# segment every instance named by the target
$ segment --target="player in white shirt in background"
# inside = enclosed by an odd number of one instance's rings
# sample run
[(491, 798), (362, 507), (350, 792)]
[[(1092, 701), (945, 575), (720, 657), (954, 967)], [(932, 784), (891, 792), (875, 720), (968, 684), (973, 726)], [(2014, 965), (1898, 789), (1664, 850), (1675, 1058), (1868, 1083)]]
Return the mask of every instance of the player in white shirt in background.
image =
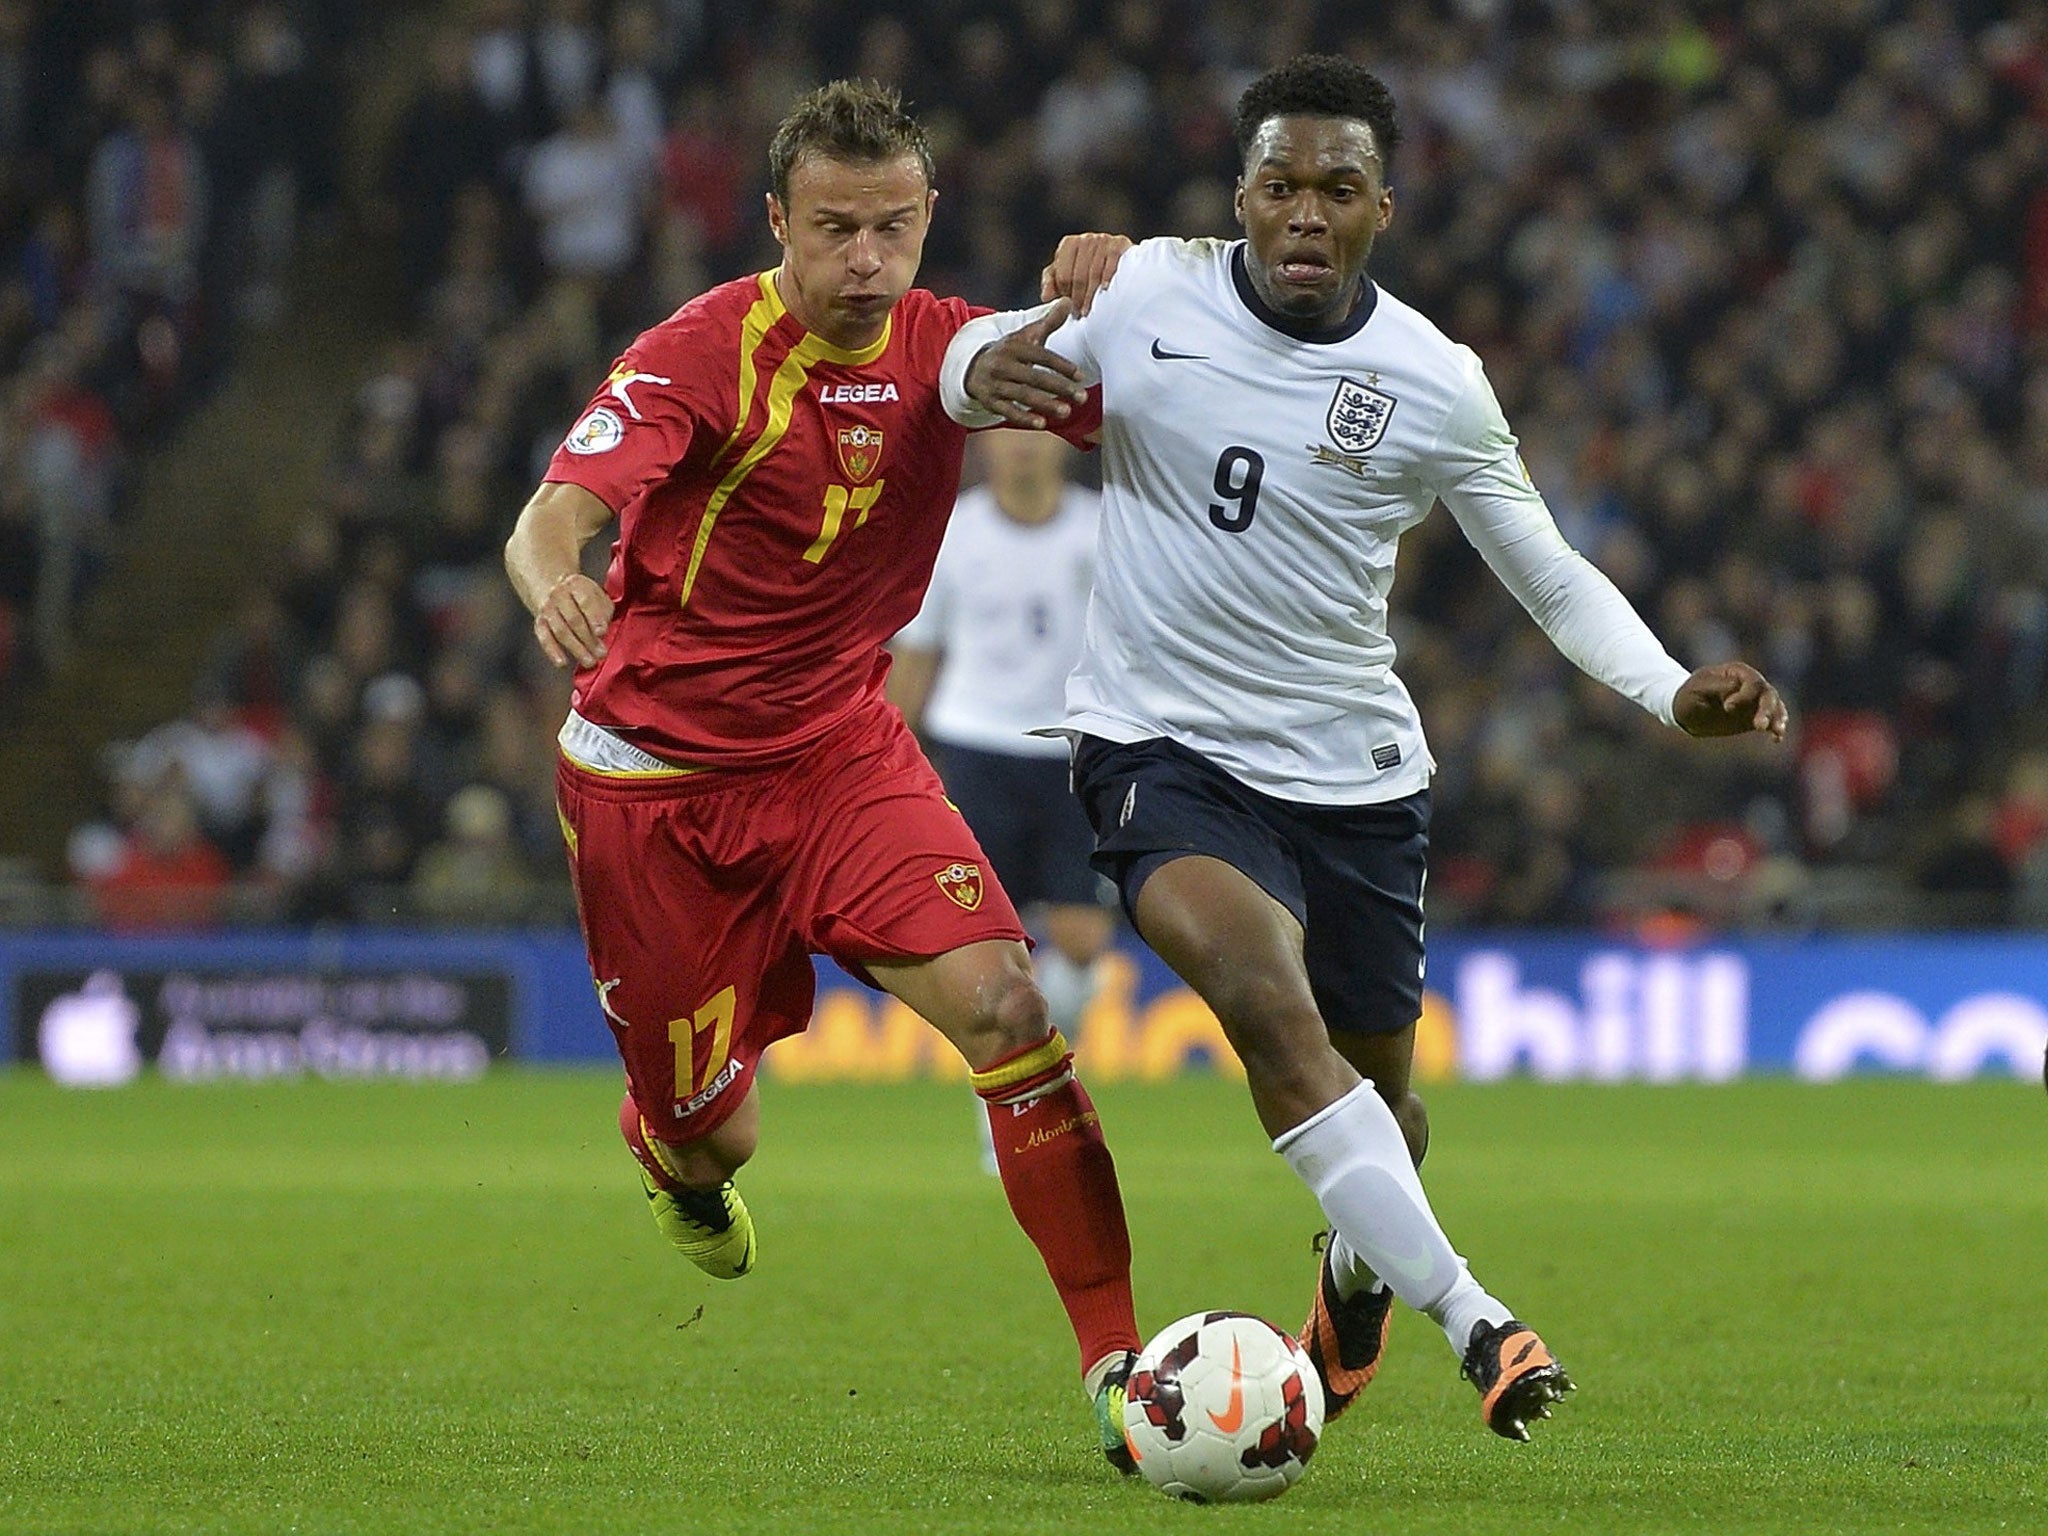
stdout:
[(1421, 998), (1430, 757), (1413, 703), (1395, 673), (1386, 613), (1398, 537), (1442, 500), (1489, 565), (1573, 663), (1691, 735), (1785, 734), (1786, 706), (1759, 672), (1735, 662), (1686, 673), (1605, 577), (1567, 545), (1526, 473), (1478, 358), (1365, 276), (1373, 240), (1393, 218), (1389, 167), (1400, 133), (1382, 82), (1346, 59), (1304, 55), (1254, 81), (1237, 105), (1239, 242), (1152, 240), (1124, 253), (1113, 281), (1070, 321), (1067, 303), (974, 321), (955, 338), (941, 379), (949, 410), (968, 424), (1043, 425), (1101, 385), (1104, 509), (1095, 599), (1066, 703), (1077, 790), (1097, 828), (1096, 856), (1145, 939), (1213, 1008), (1245, 1066), (1254, 1107), (1276, 1148), (1315, 1194), (1333, 1230), (1301, 1341), (1319, 1369), (1331, 1418), (1349, 1406), (1377, 1370), (1394, 1293), (1438, 1322), (1480, 1394), (1484, 1422), (1517, 1440), (1572, 1384), (1538, 1336), (1476, 1282), (1433, 1215), (1417, 1175), (1428, 1119), (1409, 1082)]
[[(1094, 566), (1100, 496), (1068, 478), (1075, 451), (1047, 432), (994, 431), (975, 440), (988, 479), (959, 497), (922, 609), (893, 642), (888, 695), (926, 742), (941, 777), (1024, 918), (1042, 941), (1032, 960), (1055, 1025), (1073, 1039), (1082, 1012), (1097, 988), (1097, 963), (1114, 934), (1114, 911), (1103, 902), (1104, 882), (1088, 867), (1093, 834), (1069, 787), (1068, 748), (1062, 739), (1030, 734), (1063, 718), (1066, 679), (1078, 658)], [(975, 1117), (985, 1142), (989, 1134), (986, 1116)]]

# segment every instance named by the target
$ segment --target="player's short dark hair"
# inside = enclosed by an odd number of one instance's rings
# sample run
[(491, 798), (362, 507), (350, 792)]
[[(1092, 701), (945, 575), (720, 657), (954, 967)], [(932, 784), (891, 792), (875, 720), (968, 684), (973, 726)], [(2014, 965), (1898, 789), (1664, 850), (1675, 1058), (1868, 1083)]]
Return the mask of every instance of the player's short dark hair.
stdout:
[(1234, 134), (1241, 162), (1248, 157), (1262, 125), (1275, 116), (1327, 116), (1362, 120), (1370, 127), (1381, 161), (1383, 179), (1390, 179), (1393, 154), (1401, 136), (1393, 98), (1385, 83), (1358, 64), (1336, 55), (1302, 54), (1258, 77), (1240, 96), (1235, 113)]
[(779, 124), (768, 150), (773, 190), (780, 202), (788, 204), (790, 171), (807, 154), (858, 164), (892, 160), (908, 152), (918, 156), (928, 188), (935, 181), (935, 166), (929, 142), (921, 123), (905, 109), (897, 89), (869, 80), (837, 80), (817, 88), (798, 100)]

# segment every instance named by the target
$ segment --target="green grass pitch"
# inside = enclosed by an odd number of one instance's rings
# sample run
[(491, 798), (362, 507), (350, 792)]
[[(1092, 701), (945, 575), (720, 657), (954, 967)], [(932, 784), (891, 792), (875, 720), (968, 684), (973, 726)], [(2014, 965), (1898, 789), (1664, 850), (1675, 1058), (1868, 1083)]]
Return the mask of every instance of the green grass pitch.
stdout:
[[(104, 1532), (1152, 1532), (1951, 1532), (2048, 1530), (2048, 1107), (2038, 1087), (1861, 1082), (1823, 1090), (1770, 1080), (1723, 1088), (1460, 1086), (1435, 1089), (1428, 1181), (1441, 1216), (1482, 1277), (1540, 1327), (1582, 1387), (1528, 1447), (1486, 1435), (1440, 1333), (1403, 1313), (1380, 1380), (1282, 1502), (1237, 1510), (1180, 1507), (1112, 1476), (1094, 1451), (1063, 1318), (995, 1183), (977, 1171), (968, 1097), (957, 1085), (764, 1087), (764, 1148), (744, 1183), (761, 1229), (760, 1268), (729, 1286), (702, 1279), (659, 1243), (614, 1130), (614, 1073), (508, 1071), (474, 1086), (282, 1084), (63, 1093), (20, 1071), (0, 1074), (0, 1532)], [(1314, 1206), (1260, 1139), (1239, 1084), (1196, 1078), (1098, 1092), (1126, 1183), (1143, 1326), (1213, 1305), (1298, 1324), (1311, 1283)]]

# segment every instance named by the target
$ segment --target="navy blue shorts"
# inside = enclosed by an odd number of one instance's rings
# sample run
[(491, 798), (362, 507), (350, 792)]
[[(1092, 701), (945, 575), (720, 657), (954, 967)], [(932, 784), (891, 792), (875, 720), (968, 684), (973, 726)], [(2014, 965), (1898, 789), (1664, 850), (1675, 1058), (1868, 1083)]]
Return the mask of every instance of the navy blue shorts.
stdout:
[(1024, 756), (985, 751), (934, 741), (930, 753), (950, 798), (962, 813), (1015, 906), (1021, 909), (1032, 904), (1099, 905), (1107, 898), (1090, 864), (1092, 837), (1086, 821), (1070, 792), (1068, 763), (1062, 758)]
[(1171, 859), (1194, 853), (1213, 857), (1235, 867), (1290, 910), (1303, 925), (1308, 976), (1318, 1007), (1331, 1030), (1386, 1034), (1406, 1028), (1420, 1017), (1424, 959), (1423, 900), (1430, 808), (1428, 789), (1385, 803), (1354, 806), (1310, 806), (1274, 798), (1242, 783), (1194, 751), (1164, 738), (1121, 745), (1085, 736), (1074, 753), (1073, 785), (1096, 830), (1095, 867), (1115, 882), (1129, 914), (1146, 879)]

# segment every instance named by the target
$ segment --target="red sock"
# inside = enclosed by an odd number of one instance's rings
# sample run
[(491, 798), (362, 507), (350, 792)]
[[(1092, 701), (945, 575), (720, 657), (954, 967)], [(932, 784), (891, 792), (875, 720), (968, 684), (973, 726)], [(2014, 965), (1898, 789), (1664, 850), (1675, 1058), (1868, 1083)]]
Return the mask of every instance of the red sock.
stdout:
[(677, 1180), (664, 1166), (648, 1143), (637, 1104), (629, 1089), (623, 1097), (619, 1113), (620, 1131), (633, 1155), (661, 1188), (672, 1190), (677, 1187)]
[(1110, 1353), (1139, 1347), (1130, 1280), (1130, 1243), (1114, 1165), (1091, 1100), (1071, 1072), (1071, 1052), (1056, 1029), (1046, 1041), (1013, 1054), (972, 1075), (976, 1091), (986, 1101), (1001, 1179), (1016, 1221), (1038, 1249), (1075, 1331), (1084, 1372)]

